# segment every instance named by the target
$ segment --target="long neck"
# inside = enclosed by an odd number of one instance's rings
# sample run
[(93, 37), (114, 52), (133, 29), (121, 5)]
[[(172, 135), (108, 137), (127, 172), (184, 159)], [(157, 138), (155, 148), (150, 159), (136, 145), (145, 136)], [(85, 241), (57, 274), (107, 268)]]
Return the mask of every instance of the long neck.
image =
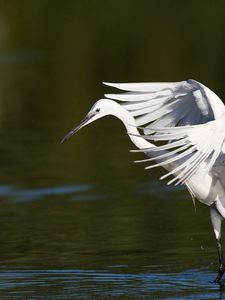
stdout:
[[(148, 150), (143, 152), (148, 156), (153, 158), (156, 157), (155, 161), (157, 162), (161, 162), (157, 158), (159, 155), (167, 153), (167, 151), (153, 151), (158, 147), (153, 144), (149, 142), (142, 137), (137, 129), (134, 117), (126, 110), (118, 104), (117, 105), (117, 109), (114, 110), (114, 114), (113, 115), (120, 119), (123, 123), (125, 126), (131, 140), (137, 148), (141, 149), (142, 150), (147, 148)], [(176, 166), (173, 164), (169, 164), (164, 166), (165, 169), (170, 170)]]
[(129, 112), (119, 105), (118, 106), (116, 112), (114, 115), (121, 120), (126, 128), (127, 132), (128, 133), (131, 140), (137, 148), (142, 149), (150, 148), (154, 148), (157, 147), (153, 144), (144, 139), (140, 134), (136, 127), (135, 119), (134, 118)]
[[(125, 126), (131, 140), (136, 146), (138, 149), (154, 148), (153, 150), (145, 151), (145, 154), (153, 158), (161, 154), (168, 153), (165, 151), (154, 151), (157, 147), (140, 136), (140, 134), (137, 129), (134, 117), (127, 111), (119, 105), (118, 105), (116, 110), (115, 110), (113, 115), (120, 119), (123, 123)], [(207, 189), (204, 188), (211, 185), (212, 178), (208, 175), (203, 177), (197, 173), (196, 175), (192, 175), (194, 176), (186, 182), (188, 189), (192, 196), (196, 195), (194, 196), (200, 199), (207, 198), (208, 193)], [(174, 162), (163, 166), (165, 169), (169, 171), (173, 170), (173, 169), (179, 165), (177, 162)], [(197, 193), (196, 190), (196, 181), (198, 182), (202, 182), (202, 184), (197, 186)], [(156, 158), (157, 163), (161, 161)], [(201, 196), (204, 195), (207, 194), (206, 196)], [(224, 217), (225, 215), (225, 210), (224, 212)], [(198, 179), (201, 178), (201, 180)], [(200, 196), (197, 195), (199, 194)]]

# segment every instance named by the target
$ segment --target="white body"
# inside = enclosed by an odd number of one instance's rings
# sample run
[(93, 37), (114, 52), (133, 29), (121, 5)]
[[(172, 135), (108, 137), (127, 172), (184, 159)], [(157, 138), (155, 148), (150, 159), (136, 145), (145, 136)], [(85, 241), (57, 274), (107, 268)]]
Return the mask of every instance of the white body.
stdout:
[[(85, 118), (78, 126), (73, 129), (63, 138), (62, 142), (68, 139), (82, 127), (104, 116), (112, 115), (120, 119), (125, 126), (131, 140), (140, 151), (145, 153), (149, 158), (137, 162), (145, 162), (156, 161), (155, 165), (146, 166), (146, 170), (158, 166), (163, 166), (168, 172), (159, 179), (162, 179), (173, 176), (167, 184), (185, 184), (192, 195), (205, 204), (210, 206), (211, 219), (216, 239), (219, 259), (219, 270), (215, 282), (219, 282), (225, 271), (225, 267), (220, 239), (221, 235), (221, 224), (225, 216), (225, 106), (216, 94), (199, 82), (191, 80), (172, 83), (139, 83), (117, 84), (107, 83), (107, 85), (126, 91), (125, 93), (104, 95), (107, 99), (101, 99), (95, 103)], [(165, 143), (157, 146), (153, 143), (158, 141)]]
[[(216, 121), (219, 125), (217, 130), (222, 132), (222, 135), (225, 135), (225, 106), (217, 95), (205, 86), (193, 80), (174, 83), (159, 83), (158, 85), (153, 83), (125, 84), (107, 84), (120, 89), (131, 91), (130, 93), (114, 94), (107, 94), (106, 97), (120, 101), (124, 101), (116, 113), (114, 107), (112, 113), (117, 116), (124, 123), (132, 141), (140, 149), (150, 148), (145, 153), (150, 157), (154, 157), (156, 161), (161, 161), (156, 158), (162, 154), (163, 150), (159, 152), (149, 150), (155, 146), (147, 140), (148, 136), (148, 132), (152, 133), (156, 124), (161, 127), (161, 131), (166, 135), (167, 131), (164, 131), (163, 120), (160, 124), (160, 116), (169, 112), (167, 110), (163, 111), (167, 104), (164, 100), (163, 104), (156, 107), (156, 113), (162, 110), (162, 114), (159, 113), (159, 118), (153, 119), (149, 126), (146, 120), (147, 126), (143, 128), (146, 135), (142, 137), (138, 137), (140, 134), (135, 126), (141, 125), (145, 124), (143, 120), (143, 115), (139, 116), (140, 110), (129, 109), (132, 104), (138, 106), (139, 102), (144, 110), (146, 101), (146, 109), (145, 113), (149, 111), (154, 110), (154, 106), (150, 107), (145, 99), (150, 99), (149, 104), (152, 100), (160, 102), (161, 99), (158, 93), (163, 92), (162, 97), (167, 96), (167, 90), (172, 93), (175, 99), (180, 99), (179, 108), (177, 105), (177, 115), (182, 115), (186, 105), (192, 106), (190, 114), (184, 121), (183, 128), (196, 127), (191, 125), (209, 124)], [(205, 173), (208, 163), (207, 161), (203, 161), (190, 178), (184, 182), (196, 198), (203, 203), (209, 205), (215, 204), (222, 217), (225, 218), (225, 160), (224, 156), (225, 148), (224, 142), (221, 146), (220, 152), (215, 162), (209, 171)], [(171, 163), (165, 164), (162, 166), (169, 171), (173, 170), (180, 165), (182, 160), (175, 160)], [(205, 134), (206, 141), (209, 133), (206, 127), (198, 134)], [(173, 123), (173, 115), (171, 114), (172, 125), (178, 125)], [(122, 113), (121, 106), (125, 112)], [(176, 97), (180, 92), (181, 96)], [(182, 101), (187, 101), (183, 105)], [(152, 138), (154, 141), (155, 134)], [(170, 142), (170, 138), (166, 139)], [(146, 114), (144, 116), (147, 120)]]

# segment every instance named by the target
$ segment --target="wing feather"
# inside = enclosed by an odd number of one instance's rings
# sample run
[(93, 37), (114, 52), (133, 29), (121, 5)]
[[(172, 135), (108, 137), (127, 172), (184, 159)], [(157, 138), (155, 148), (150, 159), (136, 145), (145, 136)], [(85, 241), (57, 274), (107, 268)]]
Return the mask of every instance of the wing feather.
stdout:
[[(160, 166), (164, 166), (172, 163), (177, 162), (176, 167), (159, 179), (164, 179), (171, 175), (175, 175), (175, 177), (167, 183), (170, 184), (176, 181), (178, 182), (175, 184), (186, 183), (188, 179), (201, 169), (204, 175), (211, 171), (222, 150), (224, 144), (225, 136), (224, 128), (225, 126), (225, 117), (218, 119), (205, 124), (200, 125), (179, 127), (174, 128), (154, 129), (156, 133), (145, 137), (147, 139), (170, 141), (175, 139), (179, 141), (183, 139), (187, 138), (189, 142), (187, 149), (183, 146), (178, 146), (172, 158), (166, 159), (154, 165), (145, 167), (148, 169)], [(155, 159), (162, 159), (159, 154)], [(177, 152), (182, 152), (178, 154)]]
[[(106, 98), (113, 99), (121, 102), (120, 105), (129, 112), (135, 119), (137, 128), (143, 130), (142, 137), (147, 140), (164, 143), (163, 145), (132, 151), (136, 152), (154, 153), (153, 158), (143, 160), (139, 162), (157, 161), (156, 165), (145, 167), (150, 168), (158, 166), (165, 166), (169, 164), (173, 166), (167, 174), (163, 175), (160, 179), (164, 179), (171, 175), (175, 177), (167, 183), (183, 184), (187, 182), (190, 178), (204, 166), (204, 173), (210, 172), (221, 152), (224, 142), (224, 133), (225, 123), (222, 117), (225, 113), (225, 107), (219, 97), (204, 85), (194, 80), (190, 79), (186, 81), (176, 82), (136, 83), (104, 83), (107, 85), (125, 91), (118, 94), (105, 94)], [(161, 152), (166, 150), (166, 154)]]
[(160, 91), (164, 89), (171, 89), (179, 83), (169, 82), (150, 83), (145, 83), (147, 82), (141, 83), (115, 83), (103, 82), (103, 84), (122, 90), (128, 91), (139, 92), (155, 92)]
[[(187, 144), (183, 145), (183, 146), (172, 151), (169, 151), (160, 155), (157, 156), (157, 158), (158, 160), (169, 156), (173, 155), (178, 152), (180, 152), (186, 149), (191, 145), (188, 144)], [(156, 159), (154, 158), (147, 158), (149, 159), (140, 160), (136, 160), (135, 163), (146, 162), (152, 161)]]
[(149, 100), (163, 97), (168, 96), (172, 96), (172, 92), (169, 90), (161, 90), (163, 91), (149, 93), (143, 92), (144, 93), (136, 92), (129, 92), (117, 94), (105, 94), (105, 97), (108, 98), (121, 101), (131, 101), (129, 102), (138, 101), (145, 101)]
[[(171, 122), (167, 121), (168, 125), (173, 126), (181, 126), (202, 124), (213, 120), (225, 112), (225, 108), (219, 97), (204, 85), (194, 80), (190, 79), (186, 81), (176, 82), (137, 83), (103, 83), (109, 86), (125, 91), (125, 93), (113, 94), (105, 94), (106, 98), (112, 99), (124, 102), (124, 108), (130, 111), (132, 110), (136, 119), (137, 126), (142, 125), (148, 126), (152, 122), (156, 120), (162, 120), (167, 113)], [(155, 108), (151, 106), (150, 101), (154, 101), (154, 106), (157, 101), (160, 106), (156, 109), (160, 111), (156, 116), (153, 112)], [(145, 114), (141, 111), (135, 111), (146, 107)], [(168, 103), (173, 105), (168, 107)]]

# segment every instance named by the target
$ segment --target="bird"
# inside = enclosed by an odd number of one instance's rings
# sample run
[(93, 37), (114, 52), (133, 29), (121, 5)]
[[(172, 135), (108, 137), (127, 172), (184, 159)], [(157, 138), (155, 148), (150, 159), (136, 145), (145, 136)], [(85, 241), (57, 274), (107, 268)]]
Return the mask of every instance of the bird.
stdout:
[(148, 157), (134, 162), (146, 163), (145, 168), (163, 167), (167, 172), (160, 179), (170, 178), (167, 184), (185, 185), (192, 197), (209, 206), (212, 226), (215, 237), (218, 255), (218, 272), (214, 282), (219, 284), (225, 272), (225, 267), (221, 239), (221, 225), (225, 215), (225, 107), (221, 99), (210, 89), (196, 80), (189, 79), (177, 82), (151, 82), (129, 83), (114, 83), (102, 82), (107, 86), (118, 89), (119, 93), (107, 94), (94, 104), (84, 119), (64, 136), (61, 143), (67, 140), (82, 128), (87, 125), (105, 116), (112, 115), (118, 118), (124, 125), (130, 139), (137, 149), (131, 151), (144, 153)]

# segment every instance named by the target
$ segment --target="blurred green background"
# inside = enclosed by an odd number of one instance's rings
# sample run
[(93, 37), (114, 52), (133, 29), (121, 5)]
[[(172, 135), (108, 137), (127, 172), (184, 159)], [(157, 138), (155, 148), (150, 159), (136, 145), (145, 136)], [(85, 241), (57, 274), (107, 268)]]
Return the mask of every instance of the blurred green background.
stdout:
[[(48, 170), (47, 180), (55, 181), (56, 177), (61, 181), (68, 182), (68, 176), (81, 180), (89, 176), (93, 179), (94, 164), (98, 159), (98, 168), (110, 163), (118, 171), (118, 166), (126, 173), (127, 166), (132, 157), (125, 151), (130, 146), (128, 140), (117, 121), (110, 118), (103, 120), (86, 129), (67, 145), (59, 146), (58, 142), (64, 134), (83, 117), (97, 99), (102, 98), (104, 93), (109, 91), (109, 87), (104, 87), (100, 82), (176, 81), (193, 78), (209, 86), (223, 98), (225, 91), (224, 85), (225, 71), (225, 22), (224, 13), (225, 5), (223, 1), (134, 1), (53, 1), (42, 0), (38, 1), (1, 1), (0, 11), (0, 127), (2, 140), (1, 147), (1, 177), (3, 181), (26, 185), (28, 181), (35, 185), (40, 179), (44, 185), (46, 179), (38, 174), (43, 167)], [(12, 164), (11, 172), (6, 170)], [(102, 151), (99, 161), (99, 151)], [(70, 166), (65, 166), (66, 160)]]
[(5, 1), (0, 0), (0, 203), (0, 258), (3, 270), (14, 267), (33, 269), (69, 268), (100, 269), (112, 265), (126, 265), (126, 272), (138, 272), (147, 266), (151, 273), (157, 265), (158, 272), (177, 271), (206, 266), (214, 272), (217, 260), (207, 207), (197, 205), (197, 216), (186, 190), (169, 188), (157, 180), (164, 170), (144, 171), (142, 165), (134, 165), (132, 161), (143, 156), (127, 152), (134, 148), (119, 121), (111, 117), (107, 117), (84, 129), (63, 145), (58, 144), (64, 134), (84, 117), (93, 103), (113, 89), (102, 85), (102, 81), (117, 82), (174, 81), (194, 78), (214, 90), (223, 100), (225, 96), (225, 1), (173, 1), (121, 0), (58, 1), (38, 0)]

